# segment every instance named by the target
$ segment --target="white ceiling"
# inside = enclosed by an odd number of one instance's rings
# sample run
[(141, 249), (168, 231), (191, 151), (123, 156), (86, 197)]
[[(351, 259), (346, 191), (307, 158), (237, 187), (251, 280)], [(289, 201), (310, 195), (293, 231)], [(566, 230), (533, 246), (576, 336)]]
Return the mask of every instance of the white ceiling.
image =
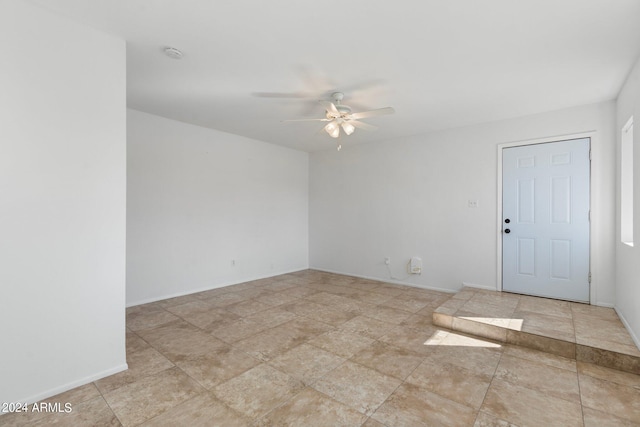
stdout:
[[(329, 99), (331, 91), (344, 91), (345, 103), (358, 110), (393, 106), (397, 114), (362, 120), (381, 128), (374, 132), (359, 130), (342, 140), (343, 145), (388, 139), (614, 99), (640, 52), (640, 0), (398, 0), (394, 1), (336, 0), (308, 1), (296, 0), (31, 0), (32, 2), (127, 40), (127, 82), (129, 107), (170, 118), (306, 151), (335, 148), (335, 141), (322, 131), (320, 122), (282, 123), (283, 119), (322, 117), (324, 110), (316, 99)], [(170, 59), (161, 52), (166, 45), (183, 50), (183, 60)], [(308, 93), (308, 98), (285, 97)]]

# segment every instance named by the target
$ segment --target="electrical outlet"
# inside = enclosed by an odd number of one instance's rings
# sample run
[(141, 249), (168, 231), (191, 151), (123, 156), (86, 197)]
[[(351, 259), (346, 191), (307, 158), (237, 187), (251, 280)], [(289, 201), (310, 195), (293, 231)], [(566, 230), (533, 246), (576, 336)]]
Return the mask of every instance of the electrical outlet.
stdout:
[(478, 200), (468, 200), (468, 207), (471, 208), (478, 208)]
[(384, 260), (385, 265), (390, 265), (390, 257), (385, 257)]
[(422, 259), (419, 257), (413, 257), (410, 259), (409, 266), (409, 273), (412, 274), (421, 274), (422, 270)]

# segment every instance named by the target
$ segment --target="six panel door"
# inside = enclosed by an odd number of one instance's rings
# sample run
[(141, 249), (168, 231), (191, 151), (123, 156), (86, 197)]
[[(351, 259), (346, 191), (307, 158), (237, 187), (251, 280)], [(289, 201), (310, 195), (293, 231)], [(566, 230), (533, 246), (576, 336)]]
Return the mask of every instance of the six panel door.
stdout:
[(586, 138), (558, 142), (503, 148), (503, 209), (502, 228), (503, 258), (502, 269), (503, 291), (574, 301), (589, 302), (589, 224), (590, 140)]

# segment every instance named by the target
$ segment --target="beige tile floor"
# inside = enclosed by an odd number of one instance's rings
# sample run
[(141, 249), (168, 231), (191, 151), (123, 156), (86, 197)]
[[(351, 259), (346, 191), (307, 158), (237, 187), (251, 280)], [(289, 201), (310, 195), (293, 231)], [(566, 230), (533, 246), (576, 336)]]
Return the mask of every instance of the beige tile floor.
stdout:
[(0, 425), (130, 426), (444, 426), (640, 426), (640, 376), (518, 346), (472, 337), (433, 325), (431, 313), (453, 295), (314, 271), (304, 271), (130, 308), (127, 312), (127, 358), (129, 370), (55, 396), (48, 401), (73, 404), (71, 414), (11, 414), (0, 416)]

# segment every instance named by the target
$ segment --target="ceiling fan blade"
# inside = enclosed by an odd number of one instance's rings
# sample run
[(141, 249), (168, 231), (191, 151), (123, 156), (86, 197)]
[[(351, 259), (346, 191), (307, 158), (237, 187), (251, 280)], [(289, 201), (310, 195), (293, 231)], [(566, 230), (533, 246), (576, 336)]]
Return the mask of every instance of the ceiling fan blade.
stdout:
[[(369, 89), (376, 87), (385, 85), (388, 82), (384, 79), (375, 79), (367, 81), (353, 84), (352, 85), (340, 86), (339, 89), (340, 92), (349, 93), (356, 91), (361, 91)], [(337, 88), (334, 92), (338, 90)]]
[(282, 120), (282, 122), (294, 122), (311, 121), (326, 121), (324, 122), (330, 121), (330, 119), (324, 118), (320, 118), (318, 119), (292, 119)]
[(384, 108), (383, 108), (367, 111), (357, 113), (353, 113), (349, 116), (353, 119), (359, 119), (376, 116), (391, 114), (392, 114), (396, 111), (391, 107), (386, 107)]
[(378, 129), (378, 127), (362, 122), (354, 120), (350, 120), (345, 123), (349, 123), (353, 125), (354, 127), (359, 128), (365, 130), (373, 131)]
[(327, 111), (333, 115), (338, 116), (340, 116), (340, 113), (332, 102), (321, 100), (318, 101), (324, 106)]
[(255, 97), (270, 98), (298, 99), (301, 99), (313, 97), (312, 93), (298, 92), (285, 93), (273, 92), (253, 92), (251, 95)]

